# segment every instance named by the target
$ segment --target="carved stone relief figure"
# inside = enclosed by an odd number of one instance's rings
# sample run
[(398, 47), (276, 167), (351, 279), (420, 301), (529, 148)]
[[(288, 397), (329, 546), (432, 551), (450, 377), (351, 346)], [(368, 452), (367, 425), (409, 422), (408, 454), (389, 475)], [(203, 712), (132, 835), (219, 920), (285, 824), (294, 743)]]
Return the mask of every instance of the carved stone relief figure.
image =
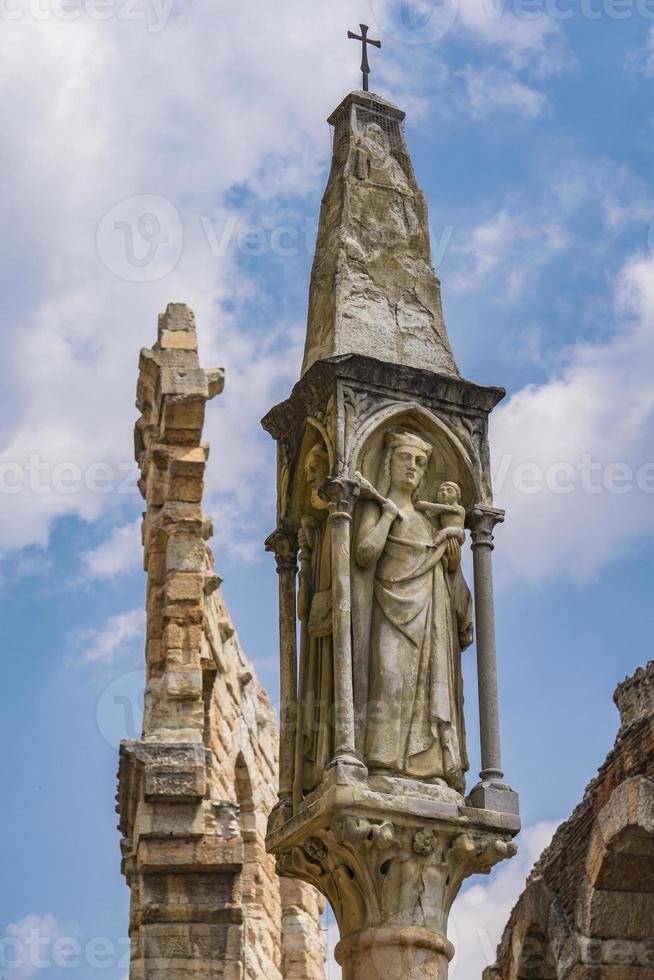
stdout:
[(368, 664), (367, 713), (362, 757), (371, 772), (435, 782), (442, 780), (459, 792), (463, 791), (466, 757), (460, 655), (472, 640), (471, 596), (460, 569), (465, 514), (458, 485), (448, 480), (440, 485), (436, 502), (421, 501), (418, 496), (434, 447), (414, 430), (389, 430), (386, 435), (375, 487), (363, 479), (355, 529), (354, 553), (357, 602), (356, 642), (367, 646), (362, 660)]
[(378, 184), (389, 186), (408, 193), (409, 189), (407, 179), (400, 165), (390, 152), (383, 129), (377, 123), (368, 123), (357, 145), (355, 168), (356, 176), (362, 179), (369, 179)]
[(297, 803), (320, 783), (321, 777), (333, 754), (333, 711), (334, 691), (333, 670), (331, 541), (327, 519), (328, 505), (320, 497), (318, 491), (328, 478), (330, 467), (327, 452), (319, 443), (308, 451), (304, 465), (313, 513), (303, 515), (298, 536), (300, 551), (300, 567), (298, 601), (298, 617), (301, 623), (298, 722), (294, 794)]

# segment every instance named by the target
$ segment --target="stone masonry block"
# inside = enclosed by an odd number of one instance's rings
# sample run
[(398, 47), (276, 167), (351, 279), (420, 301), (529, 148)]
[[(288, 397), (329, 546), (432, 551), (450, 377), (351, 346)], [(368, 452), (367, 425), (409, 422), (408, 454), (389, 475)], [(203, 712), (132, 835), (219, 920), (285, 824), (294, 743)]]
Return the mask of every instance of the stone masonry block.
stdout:
[(166, 689), (167, 693), (170, 697), (188, 698), (200, 698), (202, 694), (202, 669), (192, 667), (185, 669), (168, 669), (165, 674)]
[(172, 349), (197, 351), (197, 338), (194, 333), (170, 329), (161, 331), (160, 344), (162, 350), (168, 350)]
[(188, 572), (175, 572), (169, 576), (166, 585), (166, 600), (176, 602), (183, 601), (200, 602), (202, 599), (204, 582), (202, 573)]
[(202, 571), (206, 550), (206, 546), (201, 536), (196, 534), (178, 533), (169, 535), (166, 553), (166, 563), (168, 570), (183, 571)]
[(178, 799), (184, 801), (202, 798), (206, 790), (206, 776), (204, 746), (197, 744), (181, 745), (148, 743), (141, 743), (138, 754), (145, 767), (144, 786), (144, 798), (149, 801)]

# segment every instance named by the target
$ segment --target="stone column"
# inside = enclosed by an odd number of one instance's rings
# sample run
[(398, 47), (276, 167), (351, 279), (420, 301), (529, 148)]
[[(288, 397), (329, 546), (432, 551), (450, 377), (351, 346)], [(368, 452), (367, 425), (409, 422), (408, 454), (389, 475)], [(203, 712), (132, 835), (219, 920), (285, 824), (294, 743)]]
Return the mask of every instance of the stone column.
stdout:
[(404, 927), (370, 929), (339, 942), (335, 950), (335, 956), (342, 968), (342, 980), (446, 980), (448, 973), (448, 965), (454, 954), (453, 945), (444, 937), (421, 928)]
[(329, 480), (324, 489), (324, 496), (330, 503), (330, 513), (328, 520), (331, 535), (332, 561), (334, 672), (334, 706), (335, 750), (332, 765), (343, 764), (363, 768), (363, 764), (356, 758), (355, 739), (352, 651), (350, 564), (350, 547), (352, 514), (358, 490), (358, 484), (348, 479)]
[(469, 518), (472, 540), (474, 577), (476, 642), (480, 726), (481, 770), (480, 774), (481, 782), (472, 790), (470, 797), (475, 806), (499, 811), (518, 812), (518, 798), (505, 783), (501, 759), (494, 605), (492, 559), (494, 544), (493, 532), (496, 525), (504, 520), (505, 514), (502, 510), (479, 506), (473, 510)]
[(297, 534), (289, 529), (279, 528), (266, 539), (266, 549), (274, 552), (279, 580), (279, 643), (280, 665), (280, 727), (279, 784), (279, 809), (288, 816), (293, 814), (293, 792), (295, 745), (297, 722), (297, 646), (296, 623), (296, 597), (297, 555), (298, 549)]

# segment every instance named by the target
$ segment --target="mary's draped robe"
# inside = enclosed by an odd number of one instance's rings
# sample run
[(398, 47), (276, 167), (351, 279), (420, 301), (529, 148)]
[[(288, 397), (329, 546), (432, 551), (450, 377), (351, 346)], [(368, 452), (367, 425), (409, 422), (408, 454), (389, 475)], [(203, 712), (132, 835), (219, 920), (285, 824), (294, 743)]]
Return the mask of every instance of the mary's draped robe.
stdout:
[[(458, 791), (463, 789), (463, 773), (467, 770), (460, 651), (472, 641), (471, 597), (457, 561), (451, 566), (446, 542), (436, 543), (439, 528), (434, 520), (420, 512), (421, 535), (408, 537), (400, 521), (394, 521), (379, 559), (373, 568), (353, 567), (355, 654), (360, 677), (364, 671), (368, 680), (356, 692), (362, 756), (368, 768), (425, 781), (441, 778)], [(374, 501), (364, 501), (359, 508), (374, 509), (380, 515), (380, 508)], [(366, 523), (360, 515), (357, 525)]]

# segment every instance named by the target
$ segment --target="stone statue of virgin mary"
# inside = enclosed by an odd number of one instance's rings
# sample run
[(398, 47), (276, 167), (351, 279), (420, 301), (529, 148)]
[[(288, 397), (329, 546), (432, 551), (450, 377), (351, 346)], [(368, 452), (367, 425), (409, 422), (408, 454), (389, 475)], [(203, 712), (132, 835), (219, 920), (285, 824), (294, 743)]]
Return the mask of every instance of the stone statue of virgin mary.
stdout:
[(457, 484), (448, 481), (440, 486), (437, 503), (420, 502), (419, 491), (434, 447), (419, 434), (410, 430), (387, 431), (375, 486), (363, 481), (354, 532), (353, 601), (355, 654), (368, 685), (357, 692), (363, 759), (370, 772), (436, 783), (440, 780), (462, 793), (467, 764), (460, 654), (472, 641), (471, 596), (460, 569), (464, 513)]

